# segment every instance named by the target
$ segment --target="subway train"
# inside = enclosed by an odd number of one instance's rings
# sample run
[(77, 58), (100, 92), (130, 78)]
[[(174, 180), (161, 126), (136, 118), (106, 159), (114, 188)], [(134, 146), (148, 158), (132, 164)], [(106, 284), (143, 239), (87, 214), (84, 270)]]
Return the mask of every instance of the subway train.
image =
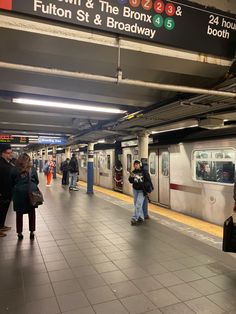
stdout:
[[(226, 139), (214, 139), (188, 142), (166, 145), (149, 144), (149, 151), (148, 166), (150, 175), (154, 186), (154, 190), (151, 194), (150, 199), (152, 202), (171, 209), (178, 212), (220, 225), (232, 214), (234, 202), (233, 195), (235, 164), (236, 141), (233, 137)], [(95, 150), (94, 155), (94, 184), (105, 188), (119, 190), (125, 194), (132, 195), (132, 187), (128, 180), (129, 173), (132, 169), (133, 160), (138, 159), (138, 147), (130, 145), (123, 146), (116, 157), (116, 149), (105, 149)], [(87, 181), (87, 161), (86, 152), (79, 152), (78, 156), (80, 168), (80, 180)], [(122, 174), (118, 181), (116, 177), (116, 163), (118, 159), (122, 166), (121, 170)]]

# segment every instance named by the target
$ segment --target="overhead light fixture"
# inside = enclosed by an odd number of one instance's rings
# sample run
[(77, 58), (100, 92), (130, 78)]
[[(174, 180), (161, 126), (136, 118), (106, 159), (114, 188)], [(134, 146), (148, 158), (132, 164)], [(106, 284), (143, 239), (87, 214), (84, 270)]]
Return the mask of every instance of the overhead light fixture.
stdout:
[(164, 130), (156, 131), (152, 131), (151, 134), (157, 134), (167, 132), (173, 131), (180, 130), (188, 128), (193, 128), (198, 126), (198, 124), (193, 124), (195, 125), (181, 127), (177, 128), (172, 128)]
[(12, 101), (14, 103), (26, 105), (56, 108), (68, 109), (77, 110), (99, 112), (107, 113), (122, 114), (127, 112), (119, 109), (103, 107), (99, 107), (87, 105), (75, 104), (59, 102), (47, 101), (33, 99), (21, 98), (13, 98)]

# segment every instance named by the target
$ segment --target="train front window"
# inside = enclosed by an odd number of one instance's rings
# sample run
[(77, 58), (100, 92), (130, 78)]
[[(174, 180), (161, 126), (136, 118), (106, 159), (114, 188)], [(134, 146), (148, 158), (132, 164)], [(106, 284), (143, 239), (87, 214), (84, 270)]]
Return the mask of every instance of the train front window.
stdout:
[(169, 153), (167, 152), (163, 152), (161, 156), (162, 158), (162, 164), (161, 162), (162, 168), (162, 175), (167, 177), (168, 175), (169, 177)]
[(220, 150), (216, 150), (204, 151), (208, 158), (202, 158), (202, 154), (201, 151), (194, 151), (193, 156), (194, 163), (195, 167), (195, 180), (200, 181), (217, 182), (219, 183), (232, 184), (234, 183), (235, 169), (235, 151), (232, 149)]
[(132, 169), (132, 155), (131, 154), (127, 154), (127, 170), (129, 173)]
[(110, 170), (111, 168), (111, 156), (109, 155), (107, 155), (107, 169)]

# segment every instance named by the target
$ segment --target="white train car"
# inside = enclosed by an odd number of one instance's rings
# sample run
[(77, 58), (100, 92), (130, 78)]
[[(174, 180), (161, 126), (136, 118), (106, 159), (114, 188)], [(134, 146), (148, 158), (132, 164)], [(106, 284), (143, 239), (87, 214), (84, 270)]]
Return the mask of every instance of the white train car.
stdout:
[[(151, 194), (151, 201), (179, 212), (217, 224), (222, 225), (225, 219), (231, 215), (234, 203), (233, 196), (233, 189), (235, 173), (236, 147), (236, 140), (232, 139), (216, 139), (194, 142), (188, 142), (163, 146), (150, 145), (148, 163), (150, 175), (154, 186), (154, 190)], [(114, 189), (114, 175), (115, 149), (95, 151), (94, 164), (94, 184), (102, 186), (110, 189)], [(138, 158), (138, 147), (123, 147), (121, 160), (123, 168), (123, 191), (125, 194), (132, 195), (132, 187), (128, 180), (129, 173), (132, 169), (134, 160)], [(82, 180), (87, 180), (87, 171), (85, 166), (82, 173), (86, 173)]]

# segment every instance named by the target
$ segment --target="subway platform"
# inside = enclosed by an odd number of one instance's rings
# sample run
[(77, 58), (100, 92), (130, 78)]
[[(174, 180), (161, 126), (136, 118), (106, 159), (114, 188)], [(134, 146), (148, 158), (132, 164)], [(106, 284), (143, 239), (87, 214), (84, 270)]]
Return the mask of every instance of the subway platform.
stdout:
[(121, 194), (97, 189), (94, 195), (87, 195), (84, 184), (80, 184), (80, 190), (71, 192), (60, 185), (60, 178), (54, 180), (52, 186), (46, 188), (43, 176), (40, 176), (42, 189), (45, 199), (44, 205), (37, 209), (37, 228), (35, 241), (29, 239), (27, 216), (24, 220), (24, 241), (17, 241), (15, 230), (15, 214), (10, 208), (6, 224), (13, 227), (6, 237), (0, 239), (0, 314), (19, 314), (123, 314), (127, 313), (166, 314), (187, 314), (198, 313), (205, 314), (236, 313), (236, 259), (233, 255), (221, 252), (221, 238), (212, 232), (208, 232), (184, 222), (180, 222), (157, 212), (151, 212), (151, 218), (145, 224), (131, 227), (130, 222), (132, 208), (131, 199)]

